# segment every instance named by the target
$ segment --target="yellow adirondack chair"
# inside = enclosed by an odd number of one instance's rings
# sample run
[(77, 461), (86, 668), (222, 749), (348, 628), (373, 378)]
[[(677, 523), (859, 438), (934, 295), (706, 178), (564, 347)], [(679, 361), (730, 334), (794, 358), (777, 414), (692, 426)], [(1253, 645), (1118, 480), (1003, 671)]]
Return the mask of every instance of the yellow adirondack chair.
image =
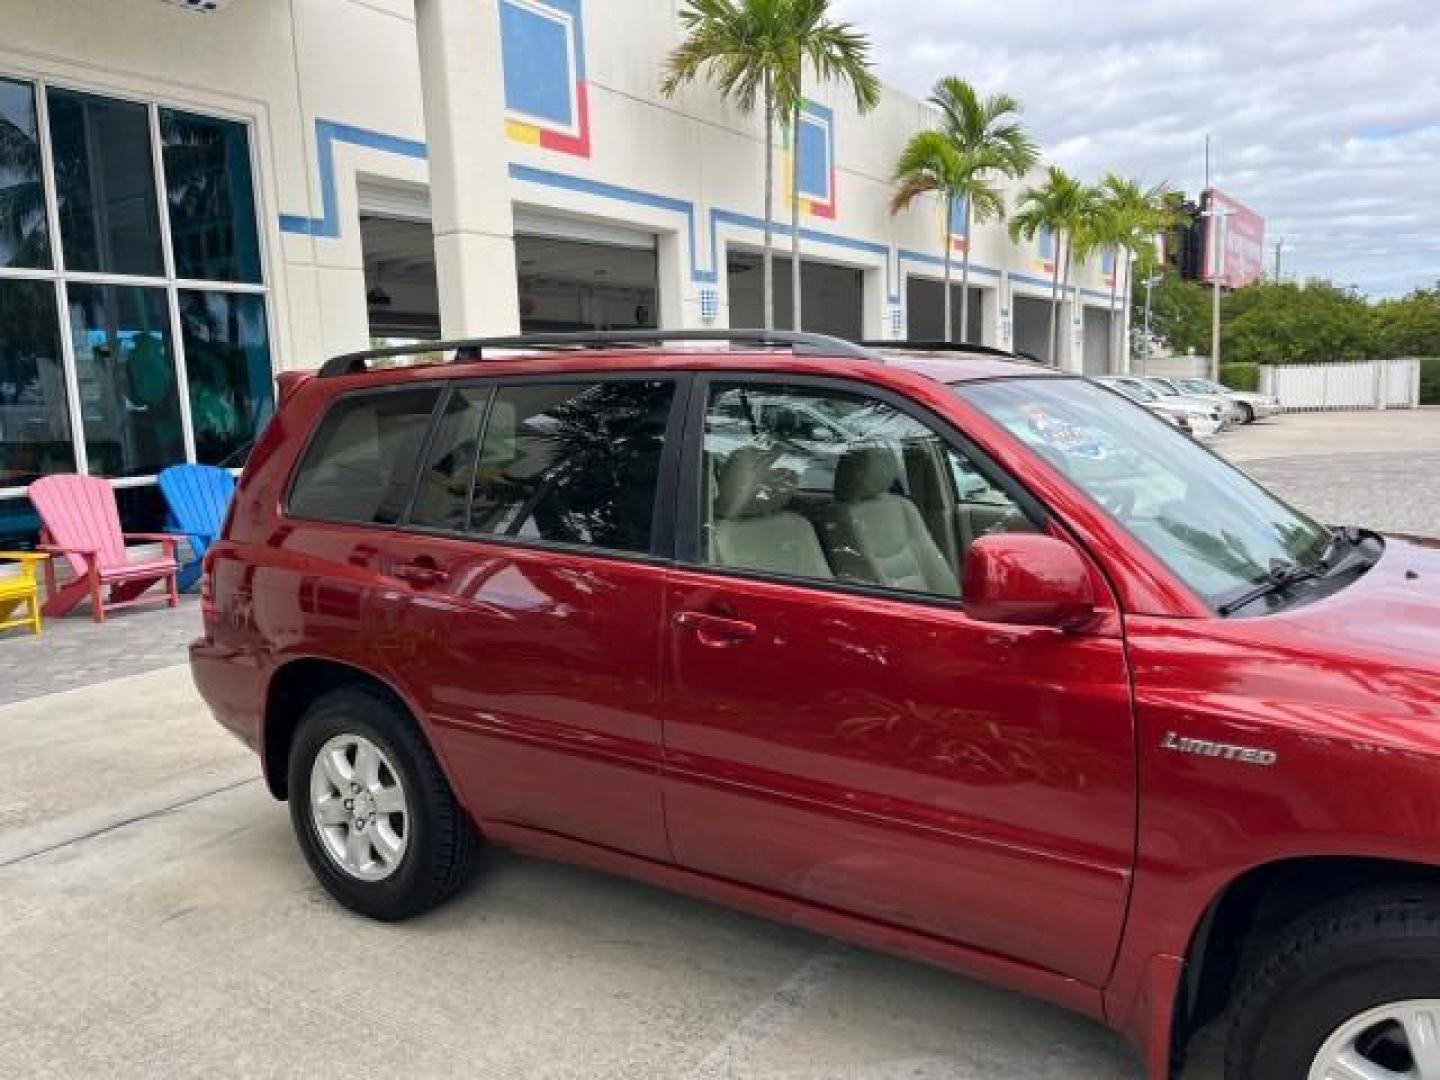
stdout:
[(30, 552), (0, 552), (0, 562), (19, 562), (19, 574), (0, 576), (0, 630), (23, 626), (28, 626), (37, 637), (43, 633), (36, 566), (49, 558), (47, 554)]

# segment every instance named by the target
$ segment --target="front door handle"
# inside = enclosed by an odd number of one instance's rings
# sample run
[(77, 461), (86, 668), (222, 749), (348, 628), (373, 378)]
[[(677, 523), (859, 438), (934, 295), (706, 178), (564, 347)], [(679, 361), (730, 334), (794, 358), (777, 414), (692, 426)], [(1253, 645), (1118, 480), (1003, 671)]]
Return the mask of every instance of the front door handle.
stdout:
[(430, 560), (421, 558), (413, 562), (400, 564), (394, 567), (393, 575), (397, 578), (418, 586), (432, 586), (444, 582), (448, 577), (448, 573)]
[(694, 632), (700, 643), (714, 647), (721, 647), (736, 644), (755, 637), (757, 629), (754, 623), (738, 619), (696, 611), (679, 611), (674, 616), (675, 626)]

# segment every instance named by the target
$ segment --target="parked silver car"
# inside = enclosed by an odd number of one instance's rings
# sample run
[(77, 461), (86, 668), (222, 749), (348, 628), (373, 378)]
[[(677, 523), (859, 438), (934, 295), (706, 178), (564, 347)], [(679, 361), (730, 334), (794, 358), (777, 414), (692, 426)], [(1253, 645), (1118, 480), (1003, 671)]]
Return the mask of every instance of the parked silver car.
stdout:
[(1208, 379), (1196, 377), (1187, 377), (1167, 380), (1180, 388), (1183, 393), (1224, 395), (1234, 401), (1240, 414), (1239, 423), (1250, 423), (1257, 419), (1265, 418), (1276, 414), (1280, 408), (1279, 400), (1273, 396), (1252, 392), (1235, 390)]
[(1221, 406), (1202, 400), (1180, 395), (1163, 395), (1157, 390), (1147, 386), (1143, 379), (1123, 376), (1098, 376), (1093, 381), (1110, 388), (1137, 402), (1183, 431), (1198, 439), (1211, 438), (1226, 426), (1226, 418)]
[(1237, 403), (1227, 395), (1210, 392), (1202, 392), (1198, 393), (1182, 389), (1177, 380), (1165, 377), (1153, 376), (1138, 377), (1144, 384), (1157, 393), (1166, 397), (1185, 397), (1212, 405), (1220, 409), (1227, 424), (1243, 423), (1243, 414)]

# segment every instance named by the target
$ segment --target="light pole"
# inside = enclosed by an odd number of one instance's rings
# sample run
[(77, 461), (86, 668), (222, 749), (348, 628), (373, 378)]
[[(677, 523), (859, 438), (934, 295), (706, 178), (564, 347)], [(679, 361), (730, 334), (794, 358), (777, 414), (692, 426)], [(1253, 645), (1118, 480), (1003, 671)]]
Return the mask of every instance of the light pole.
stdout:
[(1143, 283), (1145, 291), (1144, 329), (1143, 334), (1141, 360), (1141, 375), (1147, 374), (1148, 369), (1148, 355), (1152, 345), (1151, 322), (1152, 300), (1152, 288), (1163, 281), (1163, 275), (1156, 274), (1147, 277)]
[(1235, 212), (1228, 209), (1218, 209), (1214, 206), (1213, 196), (1209, 207), (1200, 213), (1202, 218), (1214, 219), (1211, 228), (1212, 320), (1212, 343), (1208, 377), (1218, 383), (1220, 358), (1220, 282), (1223, 266), (1222, 250), (1224, 220)]

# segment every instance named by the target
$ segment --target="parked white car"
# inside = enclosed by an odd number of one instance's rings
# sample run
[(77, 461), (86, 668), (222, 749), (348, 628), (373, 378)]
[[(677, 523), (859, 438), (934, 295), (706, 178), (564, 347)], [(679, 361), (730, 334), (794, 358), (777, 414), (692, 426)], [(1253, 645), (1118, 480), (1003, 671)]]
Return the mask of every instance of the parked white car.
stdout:
[(1227, 425), (1243, 422), (1243, 413), (1236, 401), (1226, 395), (1208, 392), (1202, 393), (1195, 393), (1181, 389), (1175, 380), (1169, 378), (1156, 376), (1121, 376), (1143, 382), (1148, 388), (1164, 397), (1185, 397), (1212, 405), (1220, 409)]
[(1272, 396), (1253, 392), (1235, 390), (1205, 378), (1186, 377), (1166, 380), (1175, 384), (1183, 393), (1223, 395), (1233, 400), (1238, 405), (1239, 423), (1250, 423), (1257, 419), (1269, 417), (1279, 412), (1280, 406), (1278, 399)]
[(1226, 415), (1220, 405), (1182, 395), (1163, 395), (1138, 378), (1118, 376), (1100, 376), (1093, 380), (1137, 402), (1183, 431), (1198, 439), (1210, 439), (1226, 426)]

